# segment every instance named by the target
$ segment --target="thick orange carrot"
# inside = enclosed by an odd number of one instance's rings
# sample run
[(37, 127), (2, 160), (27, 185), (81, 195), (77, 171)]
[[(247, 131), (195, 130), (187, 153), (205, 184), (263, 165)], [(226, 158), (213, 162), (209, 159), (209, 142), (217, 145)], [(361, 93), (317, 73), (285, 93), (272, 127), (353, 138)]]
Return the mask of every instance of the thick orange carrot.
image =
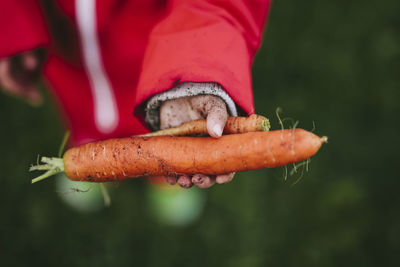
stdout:
[[(269, 120), (265, 117), (257, 114), (253, 114), (248, 117), (228, 117), (228, 118), (223, 131), (223, 134), (233, 134), (249, 132), (262, 131), (268, 131), (270, 127)], [(140, 136), (148, 136), (146, 137), (155, 136), (186, 136), (203, 134), (207, 134), (206, 119), (202, 119), (200, 120), (196, 120), (185, 123), (177, 127), (170, 128), (142, 135)]]
[(248, 170), (276, 167), (304, 160), (314, 155), (319, 149), (322, 143), (326, 141), (326, 137), (319, 137), (302, 129), (281, 130), (266, 132), (255, 132), (222, 136), (218, 139), (207, 137), (170, 137), (166, 136), (154, 137), (134, 137), (108, 140), (91, 143), (70, 149), (65, 153), (63, 158), (65, 174), (72, 180), (97, 182), (112, 181), (143, 176), (172, 176), (180, 174), (188, 174), (199, 173), (215, 175)]

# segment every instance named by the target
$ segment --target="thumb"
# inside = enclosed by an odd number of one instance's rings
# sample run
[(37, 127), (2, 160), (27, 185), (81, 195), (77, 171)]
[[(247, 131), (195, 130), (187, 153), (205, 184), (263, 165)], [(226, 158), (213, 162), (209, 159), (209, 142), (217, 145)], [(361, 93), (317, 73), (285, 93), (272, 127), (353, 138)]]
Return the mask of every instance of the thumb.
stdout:
[(225, 103), (222, 101), (215, 103), (210, 109), (207, 115), (207, 130), (210, 136), (217, 138), (222, 136), (223, 130), (225, 126), (227, 120), (228, 114), (227, 112)]

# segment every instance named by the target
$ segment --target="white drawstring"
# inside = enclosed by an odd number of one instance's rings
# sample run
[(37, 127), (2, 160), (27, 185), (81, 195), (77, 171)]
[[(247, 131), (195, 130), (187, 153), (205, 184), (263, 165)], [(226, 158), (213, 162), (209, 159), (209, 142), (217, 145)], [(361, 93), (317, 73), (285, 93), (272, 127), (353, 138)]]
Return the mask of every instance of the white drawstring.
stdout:
[(78, 28), (80, 36), (83, 57), (86, 70), (89, 80), (92, 92), (94, 104), (95, 123), (99, 131), (103, 133), (110, 133), (116, 128), (118, 121), (118, 111), (114, 94), (113, 93), (111, 84), (107, 75), (105, 72), (101, 56), (97, 32), (96, 5), (95, 0), (76, 0), (75, 7)]

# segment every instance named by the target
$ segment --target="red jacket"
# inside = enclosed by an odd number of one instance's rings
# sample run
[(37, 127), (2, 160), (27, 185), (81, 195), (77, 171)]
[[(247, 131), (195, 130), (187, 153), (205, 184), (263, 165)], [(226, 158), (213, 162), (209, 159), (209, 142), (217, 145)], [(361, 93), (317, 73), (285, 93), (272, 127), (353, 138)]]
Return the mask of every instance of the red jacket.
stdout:
[[(218, 82), (240, 108), (251, 115), (254, 111), (251, 77), (251, 67), (254, 55), (260, 45), (264, 23), (271, 0), (101, 0), (58, 0), (50, 15), (36, 0), (0, 0), (0, 58), (7, 57), (42, 46), (48, 50), (48, 55), (44, 69), (44, 75), (72, 132), (75, 145), (98, 139), (133, 135), (147, 131), (142, 122), (143, 103), (151, 96), (169, 89), (182, 82)], [(57, 16), (71, 29), (72, 35), (61, 35), (61, 41), (54, 38), (58, 30), (52, 19)], [(73, 56), (73, 48), (69, 49), (67, 43), (77, 48), (77, 58)], [(67, 49), (61, 49), (64, 44)]]

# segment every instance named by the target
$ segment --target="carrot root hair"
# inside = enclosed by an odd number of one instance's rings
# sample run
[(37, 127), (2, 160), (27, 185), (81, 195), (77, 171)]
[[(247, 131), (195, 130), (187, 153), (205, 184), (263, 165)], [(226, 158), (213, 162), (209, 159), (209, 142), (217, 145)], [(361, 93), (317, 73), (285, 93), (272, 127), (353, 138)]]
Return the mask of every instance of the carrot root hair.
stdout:
[[(283, 180), (287, 180), (288, 176), (292, 176), (298, 173), (298, 169), (301, 168), (301, 172), (298, 178), (292, 184), (292, 186), (296, 185), (303, 177), (304, 176), (304, 172), (308, 172), (309, 170), (309, 165), (311, 161), (311, 159), (310, 158), (298, 163), (293, 163), (293, 167), (290, 171), (289, 173), (288, 169), (288, 165), (283, 165), (284, 171), (283, 176)], [(281, 128), (281, 130), (285, 130), (284, 122), (288, 120), (292, 122), (292, 126), (289, 128), (291, 128), (293, 132), (297, 127), (299, 123), (299, 120), (295, 121), (291, 118), (284, 118), (282, 119), (280, 115), (283, 111), (281, 107), (277, 107), (275, 111), (275, 114), (278, 120), (278, 122)], [(328, 143), (328, 137), (323, 135), (320, 139), (321, 143)], [(316, 130), (316, 126), (314, 121), (312, 121), (313, 129), (309, 132), (313, 132)]]
[(105, 183), (100, 183), (100, 186), (104, 202), (105, 207), (109, 207), (111, 204), (111, 198), (109, 194), (108, 190)]

